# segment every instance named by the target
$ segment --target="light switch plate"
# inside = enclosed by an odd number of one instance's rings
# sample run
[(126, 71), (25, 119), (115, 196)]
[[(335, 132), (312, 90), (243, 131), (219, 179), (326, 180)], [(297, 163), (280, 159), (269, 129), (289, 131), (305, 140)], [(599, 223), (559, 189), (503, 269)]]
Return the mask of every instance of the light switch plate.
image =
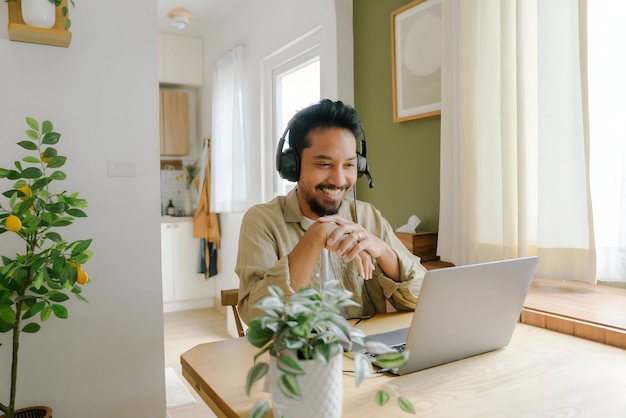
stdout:
[(108, 160), (108, 177), (137, 177), (137, 162), (132, 160)]

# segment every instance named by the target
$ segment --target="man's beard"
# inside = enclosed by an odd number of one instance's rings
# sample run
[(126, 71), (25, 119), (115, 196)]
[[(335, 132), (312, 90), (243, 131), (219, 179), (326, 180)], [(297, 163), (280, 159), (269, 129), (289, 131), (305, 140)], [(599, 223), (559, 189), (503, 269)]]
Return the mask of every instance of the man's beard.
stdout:
[(341, 205), (342, 201), (337, 202), (334, 204), (335, 202), (328, 206), (322, 206), (318, 201), (311, 197), (308, 202), (310, 209), (316, 214), (320, 217), (330, 215), (336, 215), (338, 212)]
[[(316, 200), (315, 197), (310, 197), (308, 200), (309, 207), (315, 214), (321, 217), (331, 215), (336, 215), (340, 208), (343, 201), (335, 202), (330, 202), (325, 206)], [(342, 186), (341, 189), (347, 189), (347, 186)], [(318, 190), (324, 187), (322, 186), (318, 186)]]

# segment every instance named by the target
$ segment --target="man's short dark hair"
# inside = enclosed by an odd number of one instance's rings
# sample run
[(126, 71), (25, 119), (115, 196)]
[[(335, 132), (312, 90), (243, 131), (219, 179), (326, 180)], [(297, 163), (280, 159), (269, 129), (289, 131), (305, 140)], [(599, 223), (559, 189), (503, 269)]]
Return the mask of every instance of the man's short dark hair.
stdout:
[(311, 146), (310, 139), (308, 135), (311, 130), (318, 128), (344, 128), (350, 131), (358, 142), (363, 136), (363, 127), (358, 113), (354, 108), (339, 101), (334, 102), (328, 99), (324, 99), (319, 102), (309, 106), (297, 112), (290, 121), (289, 140), (289, 146), (295, 150), (301, 160), (303, 150)]

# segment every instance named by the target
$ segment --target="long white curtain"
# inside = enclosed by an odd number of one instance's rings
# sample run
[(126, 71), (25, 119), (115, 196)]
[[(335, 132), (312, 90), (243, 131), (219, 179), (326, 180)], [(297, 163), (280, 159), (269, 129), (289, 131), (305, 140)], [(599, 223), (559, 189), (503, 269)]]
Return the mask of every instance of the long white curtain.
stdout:
[(626, 55), (622, 53), (624, 40), (626, 40), (626, 26), (623, 19), (626, 14), (626, 2), (607, 0), (593, 0), (588, 2), (589, 34), (588, 38), (590, 94), (589, 93), (591, 152), (591, 178), (597, 253), (597, 279), (605, 281), (626, 281), (626, 125), (623, 121), (626, 114)]
[(244, 46), (237, 46), (220, 59), (215, 65), (213, 77), (211, 162), (212, 172), (212, 178), (211, 199), (212, 211), (220, 213), (229, 212), (241, 212), (246, 210), (246, 175), (245, 132), (242, 85), (244, 68)]
[(595, 248), (589, 176), (589, 125), (587, 101), (586, 10), (584, 1), (560, 0), (539, 1), (459, 0), (443, 0), (441, 183), (439, 253), (442, 258), (459, 265), (529, 255), (539, 255), (538, 276), (595, 282)]

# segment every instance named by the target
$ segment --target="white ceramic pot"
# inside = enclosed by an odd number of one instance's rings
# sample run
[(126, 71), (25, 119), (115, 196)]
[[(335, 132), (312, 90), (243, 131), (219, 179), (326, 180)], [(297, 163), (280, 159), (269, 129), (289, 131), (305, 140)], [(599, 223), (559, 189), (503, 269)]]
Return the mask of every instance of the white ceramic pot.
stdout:
[(48, 0), (21, 0), (21, 6), (22, 16), (26, 24), (30, 26), (45, 28), (49, 29), (54, 26), (56, 19), (56, 12), (55, 5)]
[(298, 385), (304, 398), (298, 400), (290, 399), (285, 396), (277, 386), (277, 379), (280, 372), (277, 368), (275, 358), (270, 358), (270, 369), (267, 377), (269, 390), (271, 394), (273, 414), (274, 418), (340, 418), (342, 413), (343, 387), (342, 371), (343, 357), (340, 353), (334, 357), (327, 365), (317, 360), (309, 360), (300, 363), (307, 374), (297, 377)]

